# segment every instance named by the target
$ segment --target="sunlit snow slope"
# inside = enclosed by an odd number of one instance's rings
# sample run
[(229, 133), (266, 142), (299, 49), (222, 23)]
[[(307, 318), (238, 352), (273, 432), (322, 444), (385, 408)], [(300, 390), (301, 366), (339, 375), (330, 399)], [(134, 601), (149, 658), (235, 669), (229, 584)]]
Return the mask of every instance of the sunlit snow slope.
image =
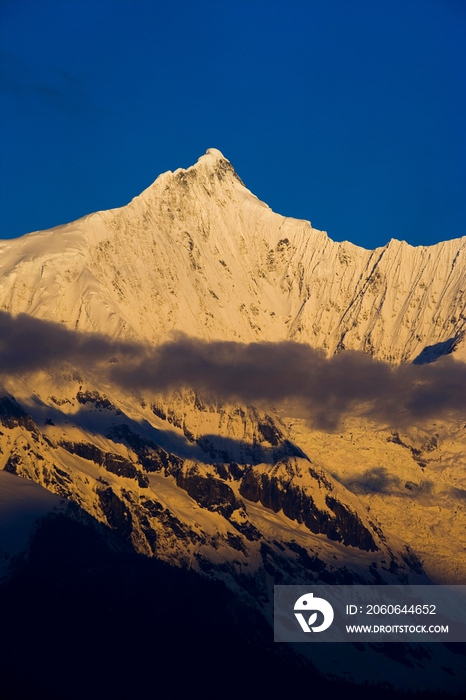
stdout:
[(447, 342), (449, 348), (460, 342), (465, 326), (466, 238), (450, 240), (431, 247), (412, 247), (393, 238), (386, 246), (371, 252), (346, 242), (336, 243), (306, 222), (275, 214), (243, 185), (229, 162), (216, 149), (209, 149), (194, 167), (161, 175), (150, 187), (124, 208), (92, 214), (67, 225), (0, 243), (0, 308), (15, 314), (23, 312), (83, 330), (97, 330), (115, 336), (129, 335), (160, 343), (175, 329), (206, 339), (267, 340), (296, 339), (331, 352), (345, 348), (360, 349), (395, 363), (415, 359), (425, 347)]

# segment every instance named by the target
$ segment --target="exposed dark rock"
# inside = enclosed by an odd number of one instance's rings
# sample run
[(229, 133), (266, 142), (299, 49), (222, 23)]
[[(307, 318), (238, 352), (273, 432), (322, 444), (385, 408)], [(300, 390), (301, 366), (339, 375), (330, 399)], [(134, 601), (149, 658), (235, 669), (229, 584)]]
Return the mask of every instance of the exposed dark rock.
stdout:
[(164, 509), (163, 505), (157, 501), (149, 499), (143, 498), (141, 500), (141, 504), (148, 512), (152, 517), (156, 517), (162, 513)]
[(108, 433), (107, 438), (124, 443), (129, 447), (137, 454), (139, 462), (146, 472), (156, 472), (164, 470), (166, 475), (172, 474), (176, 476), (183, 464), (183, 460), (175, 455), (167, 452), (162, 448), (152, 441), (137, 434), (127, 425), (114, 426)]
[(69, 486), (74, 483), (72, 477), (66, 472), (58, 467), (54, 463), (53, 468), (50, 472), (45, 468), (43, 474), (44, 480), (48, 485), (52, 485), (54, 491), (65, 497), (76, 498), (73, 494), (72, 490)]
[(18, 474), (18, 468), (22, 461), (21, 457), (18, 453), (12, 452), (9, 457), (4, 467), (4, 471), (13, 474)]
[(240, 486), (240, 494), (248, 500), (261, 503), (264, 507), (269, 508), (276, 512), (282, 510), (287, 517), (300, 523), (304, 523), (309, 530), (317, 534), (325, 534), (330, 540), (341, 541), (346, 545), (351, 545), (367, 551), (374, 551), (378, 549), (372, 535), (362, 523), (358, 515), (335, 499), (327, 495), (326, 500), (328, 506), (335, 514), (334, 518), (327, 512), (317, 508), (312, 497), (300, 487), (293, 484), (291, 477), (287, 479), (262, 473), (257, 473), (252, 467), (244, 477)]
[(291, 575), (295, 574), (295, 568), (293, 564), (292, 560), (288, 559), (284, 556), (275, 551), (270, 545), (263, 541), (260, 546), (260, 550), (264, 563), (267, 557), (269, 557), (281, 568), (287, 573)]
[(232, 533), (228, 532), (225, 537), (225, 539), (229, 546), (238, 551), (244, 552), (246, 551), (242, 538)]
[(285, 584), (308, 583), (315, 580), (314, 574), (309, 573), (309, 569), (303, 567), (299, 559), (288, 553), (282, 554), (281, 549), (278, 551), (268, 543), (262, 542), (260, 548), (264, 570), (274, 577), (275, 584), (280, 583)]
[(51, 394), (50, 399), (55, 405), (60, 406), (64, 405), (65, 404), (71, 404), (70, 400), (66, 398), (58, 398), (52, 395)]
[(194, 408), (198, 411), (205, 412), (206, 410), (205, 404), (197, 393), (195, 393), (194, 398)]
[(167, 415), (162, 407), (156, 404), (152, 404), (154, 405), (151, 405), (152, 412), (158, 417), (163, 420), (167, 420)]
[(63, 479), (71, 483), (72, 479), (68, 473), (58, 467), (54, 464), (53, 467), (57, 475)]
[(178, 468), (181, 468), (182, 462), (183, 461), (173, 455), (169, 455), (166, 451), (161, 448), (149, 448), (137, 453), (139, 461), (146, 472), (152, 473), (164, 470), (166, 475), (177, 472)]
[(231, 478), (229, 472), (223, 463), (216, 463), (214, 466), (215, 470), (220, 477), (222, 479), (226, 481), (230, 480)]
[(65, 441), (67, 440), (62, 440), (57, 444), (68, 452), (79, 456), (87, 460), (95, 462), (97, 464), (102, 465), (103, 461), (103, 451), (96, 446), (90, 443)]
[(139, 523), (142, 531), (150, 547), (152, 554), (156, 554), (157, 538), (157, 534), (151, 525), (148, 519), (145, 515), (139, 515)]
[(244, 184), (229, 161), (225, 159), (219, 159), (217, 163), (215, 171), (219, 180), (222, 181), (227, 173), (230, 173), (238, 182), (244, 186)]
[(280, 447), (274, 451), (274, 455), (277, 461), (287, 456), (294, 457), (300, 457), (310, 461), (308, 457), (299, 447), (295, 445), (290, 441), (286, 439), (282, 443)]
[(184, 524), (175, 516), (168, 509), (164, 509), (162, 513), (158, 517), (158, 519), (165, 529), (171, 530), (177, 539), (180, 540), (190, 541), (196, 543), (200, 542), (201, 540), (200, 536), (193, 530)]
[(251, 467), (246, 473), (241, 483), (240, 488), (240, 492), (243, 497), (250, 501), (257, 503), (261, 498), (261, 481), (259, 475), (255, 473)]
[(282, 252), (282, 251), (287, 249), (291, 246), (290, 242), (288, 238), (283, 238), (285, 239), (282, 239), (277, 243), (276, 248), (277, 252)]
[(362, 523), (358, 515), (336, 499), (328, 495), (325, 500), (330, 509), (335, 513), (339, 522), (339, 529), (342, 534), (344, 544), (353, 546), (366, 551), (377, 551), (378, 548), (371, 533)]
[(230, 462), (229, 467), (230, 474), (232, 475), (235, 480), (237, 480), (241, 479), (244, 475), (245, 471), (245, 467), (239, 465), (235, 462)]
[(37, 428), (31, 416), (27, 414), (17, 402), (13, 396), (9, 395), (0, 396), (0, 422), (7, 428), (12, 429), (16, 427), (23, 427), (32, 433), (38, 433)]
[(188, 429), (185, 423), (183, 423), (183, 432), (185, 436), (189, 442), (195, 442), (195, 437), (193, 433)]
[(182, 419), (173, 411), (175, 410), (170, 409), (167, 414), (167, 421), (176, 427), (181, 429), (182, 427)]
[(137, 469), (132, 462), (117, 454), (109, 453), (105, 453), (104, 458), (103, 465), (106, 470), (117, 475), (137, 480), (138, 483), (141, 488), (147, 488), (149, 485), (149, 481), (148, 477)]
[(216, 568), (214, 564), (208, 559), (199, 553), (196, 553), (195, 556), (196, 559), (202, 572), (209, 574), (213, 572)]
[(122, 477), (130, 478), (136, 480), (141, 488), (147, 488), (149, 484), (147, 476), (140, 472), (131, 461), (118, 454), (107, 452), (90, 443), (81, 443), (62, 440), (58, 444), (70, 453), (75, 454), (85, 459), (104, 467), (108, 471)]
[(107, 520), (108, 524), (112, 529), (117, 531), (123, 541), (130, 539), (132, 531), (132, 518), (130, 510), (126, 505), (114, 492), (110, 486), (104, 486), (99, 484), (97, 488), (97, 493), (99, 500), (100, 506)]
[(310, 466), (308, 469), (309, 474), (320, 484), (324, 486), (328, 491), (332, 491), (333, 487), (332, 483), (326, 478), (324, 474), (318, 472)]
[[(387, 442), (397, 444), (407, 449), (411, 452), (413, 460), (417, 462), (421, 467), (426, 467), (426, 462), (422, 458), (422, 451), (406, 443), (402, 440), (397, 432), (396, 432), (387, 438)], [(433, 448), (431, 447), (432, 443), (429, 443), (429, 447), (428, 451), (435, 449), (435, 445)]]
[(282, 434), (275, 425), (273, 421), (270, 417), (266, 415), (263, 421), (257, 424), (258, 429), (264, 440), (273, 446), (277, 446), (282, 442), (283, 438)]
[(241, 522), (237, 522), (231, 519), (230, 522), (244, 537), (250, 541), (256, 541), (261, 539), (262, 535), (260, 531), (248, 520)]
[(99, 409), (103, 409), (112, 410), (119, 414), (121, 413), (110, 401), (107, 397), (101, 396), (98, 392), (94, 391), (77, 391), (76, 398), (80, 404), (84, 405), (90, 403), (94, 404), (95, 408)]
[(231, 488), (222, 480), (216, 478), (209, 474), (205, 476), (191, 471), (180, 471), (177, 476), (177, 485), (184, 490), (201, 506), (213, 512), (217, 512), (228, 519), (235, 510), (241, 508), (244, 504), (237, 498)]
[[(176, 517), (169, 509), (164, 507), (160, 502), (142, 496), (140, 502), (140, 507), (138, 511), (138, 516), (141, 523), (141, 529), (152, 547), (156, 547), (156, 533), (150, 525), (148, 521), (147, 515), (156, 520), (161, 525), (164, 532), (171, 532), (177, 539), (197, 543), (201, 541), (201, 537)], [(149, 531), (145, 532), (147, 528), (153, 531), (154, 535), (150, 535)]]
[[(216, 435), (204, 435), (197, 437), (195, 441), (203, 451), (209, 456), (212, 461), (235, 462), (239, 460), (243, 464), (275, 463), (287, 457), (301, 457), (308, 459), (306, 455), (296, 446), (288, 440), (284, 440), (282, 435), (268, 415), (264, 422), (257, 413), (253, 416), (257, 426), (257, 434), (253, 436), (251, 444), (244, 441), (238, 441)], [(238, 456), (238, 447), (240, 452)]]

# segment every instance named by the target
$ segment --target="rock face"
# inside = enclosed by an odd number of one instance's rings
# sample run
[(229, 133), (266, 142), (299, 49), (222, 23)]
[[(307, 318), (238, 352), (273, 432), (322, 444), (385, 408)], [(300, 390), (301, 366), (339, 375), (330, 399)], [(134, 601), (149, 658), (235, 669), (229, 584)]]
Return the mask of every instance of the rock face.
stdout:
[[(239, 597), (267, 612), (271, 586), (275, 583), (372, 583), (427, 582), (462, 583), (466, 582), (465, 424), (438, 423), (403, 433), (355, 417), (336, 434), (311, 429), (300, 419), (280, 414), (272, 407), (221, 403), (190, 389), (156, 394), (123, 390), (106, 383), (99, 373), (60, 362), (58, 354), (56, 365), (24, 374), (4, 371), (0, 376), (0, 469), (34, 482), (70, 502), (104, 528), (120, 546), (226, 583)], [(158, 345), (180, 331), (196, 338), (243, 341), (294, 339), (333, 354), (355, 348), (392, 363), (431, 362), (444, 353), (463, 359), (466, 316), (466, 238), (415, 249), (397, 239), (372, 252), (347, 243), (336, 243), (306, 222), (276, 215), (244, 186), (229, 162), (213, 148), (191, 168), (161, 175), (145, 192), (121, 209), (92, 214), (68, 225), (0, 243), (0, 310), (12, 315), (23, 313), (82, 332)]]
[[(256, 409), (248, 409), (255, 421), (256, 449), (238, 449), (239, 461), (225, 461), (226, 452), (212, 448), (208, 453), (199, 438), (187, 441), (183, 427), (174, 434), (171, 422), (165, 432), (141, 418), (137, 421), (118, 406), (118, 399), (100, 393), (98, 400), (85, 401), (86, 415), (81, 417), (83, 388), (62, 397), (57, 408), (57, 387), (52, 377), (54, 396), (53, 420), (36, 410), (35, 417), (26, 413), (12, 395), (3, 392), (1, 420), (4, 428), (0, 466), (7, 472), (32, 480), (78, 505), (137, 551), (227, 579), (232, 585), (240, 579), (244, 595), (250, 596), (248, 580), (254, 580), (254, 590), (265, 592), (261, 571), (264, 565), (282, 581), (307, 580), (323, 575), (325, 581), (340, 579), (350, 566), (360, 580), (373, 581), (385, 576), (387, 581), (426, 580), (421, 567), (405, 544), (385, 533), (368, 516), (365, 505), (329, 474), (302, 456), (286, 455), (287, 430), (270, 416)], [(320, 563), (312, 575), (302, 553)], [(268, 462), (259, 462), (250, 458), (262, 454), (268, 456)], [(224, 406), (220, 414), (234, 414), (236, 408)], [(145, 404), (145, 416), (155, 415), (151, 406)], [(46, 386), (41, 385), (41, 394), (46, 397)], [(283, 446), (276, 453), (272, 444)], [(165, 447), (157, 443), (162, 437)], [(76, 421), (77, 409), (81, 426)]]
[[(334, 486), (328, 476), (322, 473), (317, 473), (312, 467), (286, 462), (275, 465), (273, 469), (251, 468), (242, 480), (239, 491), (244, 497), (253, 502), (260, 502), (263, 506), (276, 512), (281, 511), (290, 519), (304, 524), (313, 533), (326, 535), (330, 539), (368, 551), (378, 551), (374, 538), (375, 527), (371, 524), (365, 526), (356, 512), (332, 495)], [(307, 472), (311, 479), (306, 480)], [(320, 507), (316, 504), (320, 501)]]

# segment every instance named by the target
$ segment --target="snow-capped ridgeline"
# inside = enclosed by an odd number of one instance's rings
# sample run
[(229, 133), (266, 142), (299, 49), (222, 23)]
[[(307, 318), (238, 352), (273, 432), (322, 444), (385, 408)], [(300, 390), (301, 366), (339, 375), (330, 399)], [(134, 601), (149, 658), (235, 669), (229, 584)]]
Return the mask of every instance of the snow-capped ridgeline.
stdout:
[(335, 243), (307, 222), (276, 215), (243, 185), (229, 162), (213, 148), (192, 167), (162, 174), (150, 187), (123, 208), (92, 214), (70, 224), (0, 243), (0, 308), (15, 314), (23, 312), (86, 331), (98, 331), (115, 336), (131, 336), (157, 343), (163, 342), (174, 329), (200, 338), (248, 341), (294, 339), (325, 349), (329, 354), (344, 348), (360, 349), (395, 363), (415, 359), (425, 347), (447, 342), (458, 345), (465, 327), (466, 238), (452, 240), (430, 247), (413, 247), (396, 239), (371, 252), (347, 242)]

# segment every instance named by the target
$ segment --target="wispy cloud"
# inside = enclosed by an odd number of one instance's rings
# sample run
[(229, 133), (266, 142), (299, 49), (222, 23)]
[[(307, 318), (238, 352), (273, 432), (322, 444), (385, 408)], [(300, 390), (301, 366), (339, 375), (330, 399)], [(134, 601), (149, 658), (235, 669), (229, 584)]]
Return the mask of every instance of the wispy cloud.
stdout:
[(274, 343), (269, 342), (245, 344), (225, 341), (205, 341), (181, 335), (156, 348), (127, 341), (112, 341), (103, 336), (73, 332), (57, 324), (35, 319), (24, 314), (14, 317), (0, 311), (0, 374), (26, 373), (57, 365), (61, 361), (66, 361), (79, 368), (96, 371), (107, 381), (127, 390), (161, 392), (188, 387), (216, 400), (279, 405), (286, 401), (293, 401), (305, 416), (319, 428), (331, 431), (336, 429), (345, 417), (356, 414), (367, 417), (393, 428), (411, 425), (421, 425), (433, 419), (466, 419), (466, 364), (445, 357), (432, 364), (394, 367), (356, 351), (346, 351), (329, 359), (320, 351), (306, 345), (289, 341)]

